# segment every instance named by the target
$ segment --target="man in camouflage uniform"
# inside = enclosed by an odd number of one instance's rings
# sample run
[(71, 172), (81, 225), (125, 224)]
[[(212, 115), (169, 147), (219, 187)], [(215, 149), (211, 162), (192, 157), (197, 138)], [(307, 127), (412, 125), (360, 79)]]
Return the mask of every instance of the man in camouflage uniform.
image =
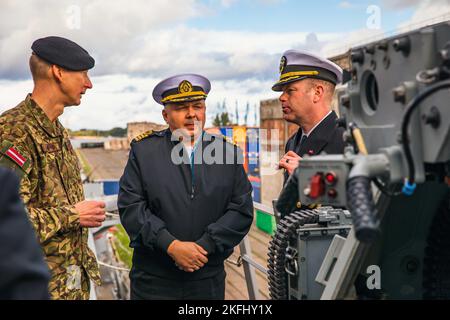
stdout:
[(14, 169), (21, 177), (20, 193), (45, 254), (47, 263), (52, 274), (49, 289), (52, 299), (88, 299), (90, 288), (89, 279), (100, 285), (100, 276), (95, 256), (87, 246), (88, 232), (87, 227), (98, 227), (105, 220), (104, 203), (96, 201), (84, 201), (79, 162), (70, 142), (67, 132), (58, 120), (65, 106), (80, 104), (81, 95), (92, 86), (86, 71), (94, 66), (94, 59), (83, 49), (72, 41), (57, 37), (48, 37), (34, 41), (32, 48), (33, 52), (30, 58), (30, 67), (34, 83), (34, 90), (17, 106), (0, 115), (0, 163)]

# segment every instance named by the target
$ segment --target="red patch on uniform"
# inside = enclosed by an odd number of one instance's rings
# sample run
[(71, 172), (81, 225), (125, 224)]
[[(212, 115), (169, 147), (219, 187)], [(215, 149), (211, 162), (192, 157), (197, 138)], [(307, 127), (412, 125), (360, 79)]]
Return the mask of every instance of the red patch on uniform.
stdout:
[(26, 158), (25, 158), (15, 149), (11, 147), (5, 153), (8, 157), (21, 167), (23, 167), (26, 162)]

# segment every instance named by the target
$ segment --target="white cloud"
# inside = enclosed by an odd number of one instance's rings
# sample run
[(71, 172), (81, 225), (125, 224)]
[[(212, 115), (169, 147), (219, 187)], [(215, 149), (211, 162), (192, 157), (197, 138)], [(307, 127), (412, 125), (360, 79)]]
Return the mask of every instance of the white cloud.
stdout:
[[(64, 126), (73, 129), (89, 128), (104, 129), (109, 129), (116, 126), (125, 127), (127, 122), (138, 121), (150, 121), (158, 123), (164, 123), (161, 114), (162, 107), (152, 99), (152, 90), (160, 79), (131, 77), (127, 75), (111, 75), (111, 76), (92, 77), (93, 88), (84, 95), (80, 106), (67, 107), (60, 119)], [(255, 103), (259, 107), (260, 100), (278, 97), (277, 93), (271, 91), (272, 80), (263, 80), (251, 78), (242, 81), (236, 80), (212, 81), (212, 89), (207, 100), (207, 125), (210, 126), (217, 111), (217, 104), (226, 100), (228, 110), (234, 117), (235, 111), (235, 102), (239, 101), (239, 111), (242, 123), (247, 101), (250, 105), (249, 124), (254, 124), (254, 109)], [(32, 89), (32, 80), (16, 81), (8, 81), (2, 80), (0, 84), (0, 113), (17, 105)]]
[(158, 80), (147, 78), (132, 78), (126, 75), (114, 75), (110, 76), (93, 77), (93, 81), (94, 87), (83, 96), (81, 105), (67, 108), (61, 120), (65, 126), (76, 129), (85, 128), (91, 128), (106, 129), (114, 127), (125, 127), (127, 122), (138, 121), (150, 121), (159, 123), (163, 123), (161, 116), (161, 107), (152, 99), (152, 91)]
[(382, 0), (382, 5), (384, 8), (393, 9), (402, 9), (416, 6), (425, 1), (421, 0)]
[[(252, 3), (253, 2), (257, 2), (257, 3), (262, 5), (269, 6), (276, 5), (284, 2), (287, 0), (219, 0), (221, 5), (222, 6), (226, 8), (230, 7), (230, 6), (234, 5), (239, 2), (244, 2), (244, 1)], [(214, 2), (214, 0), (211, 1)]]
[[(28, 77), (28, 58), (32, 41), (37, 38), (48, 35), (60, 35), (74, 40), (87, 49), (96, 58), (96, 67), (90, 72), (97, 76), (116, 74), (127, 74), (137, 76), (159, 77), (180, 72), (195, 72), (202, 73), (214, 79), (245, 79), (251, 77), (270, 77), (278, 64), (279, 54), (289, 48), (301, 46), (307, 34), (303, 32), (257, 32), (200, 30), (188, 27), (182, 24), (190, 17), (200, 14), (211, 14), (206, 8), (198, 4), (196, 0), (176, 0), (168, 2), (160, 0), (149, 2), (142, 0), (130, 2), (127, 6), (121, 6), (119, 2), (92, 1), (82, 0), (77, 1), (81, 14), (79, 31), (67, 29), (67, 8), (73, 8), (52, 0), (48, 0), (49, 4), (37, 15), (30, 8), (37, 9), (38, 2), (33, 0), (26, 6), (20, 2), (9, 1), (1, 5), (0, 18), (3, 27), (0, 32), (0, 78), (9, 79), (23, 79)], [(321, 42), (332, 40), (335, 34), (317, 34)], [(15, 12), (20, 12), (16, 20)]]
[[(204, 74), (212, 79), (245, 79), (251, 77), (270, 78), (277, 67), (280, 54), (286, 50), (304, 43), (307, 34), (302, 32), (282, 33), (277, 33), (230, 31), (200, 30), (181, 26), (174, 29), (163, 31), (155, 35), (149, 35), (144, 38), (139, 51), (134, 52), (129, 59), (132, 63), (125, 67), (126, 73), (138, 73), (150, 75), (168, 75), (175, 72), (195, 72)], [(334, 38), (334, 34), (319, 34), (321, 41), (328, 41)]]
[[(152, 100), (151, 93), (155, 84), (162, 79), (177, 73), (190, 72), (200, 73), (211, 79), (213, 88), (207, 101), (210, 122), (218, 102), (227, 100), (229, 112), (235, 113), (235, 100), (239, 101), (239, 112), (244, 114), (246, 102), (250, 102), (251, 110), (262, 99), (278, 97), (270, 88), (277, 77), (279, 61), (282, 52), (290, 48), (305, 49), (326, 56), (346, 52), (345, 44), (363, 41), (380, 34), (380, 30), (363, 29), (348, 33), (340, 33), (274, 32), (225, 31), (192, 28), (186, 25), (187, 20), (198, 15), (212, 15), (211, 6), (202, 5), (199, 0), (148, 1), (144, 0), (125, 1), (73, 0), (74, 5), (79, 5), (81, 14), (80, 29), (67, 29), (68, 5), (56, 0), (47, 0), (47, 5), (42, 5), (42, 1), (32, 0), (26, 3), (9, 0), (2, 0), (0, 7), (0, 80), (0, 103), (1, 112), (19, 103), (32, 88), (27, 62), (32, 41), (40, 36), (59, 35), (73, 39), (87, 49), (96, 59), (96, 66), (91, 72), (95, 88), (84, 96), (81, 106), (68, 108), (62, 118), (63, 123), (74, 129), (85, 128), (107, 129), (116, 126), (125, 126), (126, 122), (146, 120), (162, 123), (159, 106)], [(237, 0), (214, 0), (215, 4), (236, 5)], [(278, 3), (284, 0), (258, 0), (258, 4), (267, 5)], [(431, 3), (446, 3), (450, 0), (436, 0)], [(436, 5), (427, 4), (437, 12)], [(420, 6), (424, 15), (427, 8)], [(347, 0), (342, 2), (354, 5)], [(420, 14), (419, 9), (413, 18)]]
[(339, 40), (331, 41), (324, 45), (321, 51), (324, 56), (331, 57), (344, 53), (352, 47), (357, 46), (383, 38), (383, 31), (381, 30), (371, 29), (365, 28), (363, 29), (357, 30), (343, 34), (339, 38)]
[(238, 1), (239, 0), (221, 0), (221, 5), (226, 8), (230, 7), (232, 5)]
[(285, 0), (256, 0), (260, 3), (264, 5), (274, 5), (279, 4), (285, 2)]
[[(400, 0), (394, 1), (383, 1), (383, 8), (388, 9), (402, 9), (418, 5), (411, 18), (407, 21), (400, 23), (394, 33), (401, 33), (416, 29), (426, 25), (434, 24), (438, 22), (450, 20), (450, 0), (423, 0), (419, 1), (413, 0)], [(371, 29), (366, 28), (343, 34), (339, 37), (342, 41), (336, 40), (327, 42), (321, 49), (322, 54), (329, 57), (337, 55), (345, 52), (352, 47), (359, 46), (371, 42), (379, 40), (387, 36), (387, 33), (382, 29)], [(390, 31), (388, 35), (392, 35)]]
[[(154, 0), (150, 2), (145, 0), (135, 0), (131, 1), (81, 0), (74, 1), (70, 4), (55, 0), (39, 1), (35, 0), (23, 1), (2, 0), (0, 7), (0, 68), (0, 78), (22, 78), (26, 76), (27, 72), (25, 65), (30, 52), (30, 47), (33, 40), (43, 36), (52, 35), (65, 36), (79, 43), (96, 57), (108, 63), (116, 59), (118, 63), (125, 63), (130, 51), (139, 50), (140, 38), (147, 33), (156, 33), (159, 28), (175, 23), (179, 23), (202, 13), (205, 8), (196, 0)], [(78, 17), (80, 29), (70, 29), (70, 22)], [(79, 11), (67, 10), (74, 6), (78, 7)]]
[(347, 9), (355, 7), (354, 6), (354, 5), (348, 1), (343, 1), (341, 2), (340, 2), (338, 6), (341, 8)]
[(35, 14), (38, 3), (34, 1), (24, 4), (7, 0), (0, 5), (0, 80), (0, 112), (10, 108), (21, 101), (32, 88), (28, 67), (31, 42), (38, 37), (49, 35), (61, 35), (72, 39), (87, 49), (96, 59), (96, 67), (90, 72), (95, 87), (85, 95), (80, 106), (67, 108), (62, 118), (63, 123), (74, 129), (85, 128), (107, 129), (116, 126), (123, 126), (130, 121), (147, 120), (161, 123), (160, 108), (152, 99), (151, 93), (156, 83), (164, 78), (177, 73), (190, 72), (201, 73), (212, 80), (213, 89), (208, 99), (209, 119), (213, 116), (217, 103), (227, 99), (229, 111), (235, 113), (235, 100), (239, 100), (239, 112), (245, 112), (245, 106), (248, 100), (252, 111), (261, 99), (276, 97), (277, 93), (271, 92), (271, 86), (278, 76), (279, 60), (282, 52), (291, 48), (303, 48), (312, 44), (317, 52), (326, 43), (336, 38), (336, 34), (312, 34), (304, 32), (291, 32), (287, 33), (204, 30), (187, 27), (184, 23), (188, 17), (197, 14), (211, 14), (194, 0), (153, 1), (150, 9), (147, 1), (137, 1), (124, 9), (115, 3), (106, 9), (104, 1), (96, 0), (90, 2), (83, 0), (75, 1), (81, 8), (81, 30), (71, 30), (66, 27), (66, 7), (57, 1), (49, 0), (39, 15)]
[(0, 80), (0, 113), (6, 110), (14, 107), (21, 101), (25, 98), (28, 93), (32, 92), (33, 87), (33, 83), (31, 79), (28, 80), (18, 81)]
[(419, 3), (412, 16), (410, 20), (402, 23), (399, 26), (400, 31), (403, 29), (419, 28), (420, 27), (442, 21), (450, 20), (450, 0), (423, 0), (419, 2)]

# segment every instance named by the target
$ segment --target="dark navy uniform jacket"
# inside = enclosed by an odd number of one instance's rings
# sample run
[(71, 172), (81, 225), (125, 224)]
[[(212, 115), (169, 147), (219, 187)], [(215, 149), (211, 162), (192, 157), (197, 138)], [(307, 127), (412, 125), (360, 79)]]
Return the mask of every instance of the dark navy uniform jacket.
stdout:
[[(302, 133), (301, 128), (286, 142), (285, 153), (289, 151), (293, 151), (298, 155), (302, 157), (306, 155), (312, 156), (320, 154), (322, 152), (329, 154), (342, 154), (344, 150), (345, 144), (343, 138), (344, 128), (338, 126), (336, 122), (337, 118), (336, 112), (332, 111), (310, 134), (303, 143), (301, 143)], [(286, 182), (288, 177), (288, 173), (286, 171), (284, 177)]]
[[(182, 151), (181, 142), (171, 140), (172, 134), (169, 129), (160, 132), (154, 132), (142, 140), (132, 142), (129, 159), (120, 182), (118, 204), (121, 221), (130, 237), (131, 245), (134, 249), (133, 260), (133, 269), (143, 271), (162, 278), (194, 280), (211, 277), (223, 271), (223, 262), (249, 231), (253, 218), (252, 188), (242, 164), (235, 164), (240, 151), (235, 145), (223, 141), (223, 137), (217, 137), (204, 133), (203, 142), (195, 151), (195, 164), (191, 167), (189, 160), (185, 164), (174, 163), (171, 156), (175, 148)], [(167, 252), (168, 247), (174, 239), (196, 242), (208, 252), (208, 263), (200, 270), (190, 273), (179, 270)], [(215, 153), (225, 164), (207, 164), (202, 157), (202, 150), (205, 154), (210, 153), (212, 147), (220, 145), (224, 153)], [(226, 164), (226, 157), (232, 164)]]
[(19, 300), (30, 299), (34, 300), (41, 299), (49, 299), (48, 284), (50, 277), (50, 273), (44, 259), (43, 251), (38, 243), (35, 232), (27, 216), (24, 205), (19, 195), (19, 178), (11, 171), (4, 168), (0, 168), (0, 300), (9, 299)]

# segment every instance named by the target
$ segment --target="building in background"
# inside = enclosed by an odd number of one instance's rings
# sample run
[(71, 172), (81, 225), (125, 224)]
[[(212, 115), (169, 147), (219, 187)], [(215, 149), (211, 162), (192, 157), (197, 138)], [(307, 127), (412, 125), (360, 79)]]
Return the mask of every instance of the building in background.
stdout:
[(114, 137), (105, 138), (101, 140), (102, 145), (98, 144), (101, 143), (98, 141), (99, 137), (92, 138), (90, 142), (83, 141), (81, 144), (81, 148), (103, 148), (106, 150), (129, 150), (131, 141), (138, 135), (151, 130), (156, 131), (162, 130), (167, 128), (167, 126), (150, 122), (132, 122), (127, 124), (127, 137), (120, 138)]
[(129, 149), (130, 143), (128, 140), (128, 138), (115, 138), (104, 142), (104, 149), (107, 150), (120, 150)]
[(168, 127), (167, 125), (163, 125), (151, 122), (129, 122), (131, 123), (127, 123), (127, 132), (128, 144), (137, 136), (147, 131), (153, 130), (154, 131), (158, 131), (166, 129)]

